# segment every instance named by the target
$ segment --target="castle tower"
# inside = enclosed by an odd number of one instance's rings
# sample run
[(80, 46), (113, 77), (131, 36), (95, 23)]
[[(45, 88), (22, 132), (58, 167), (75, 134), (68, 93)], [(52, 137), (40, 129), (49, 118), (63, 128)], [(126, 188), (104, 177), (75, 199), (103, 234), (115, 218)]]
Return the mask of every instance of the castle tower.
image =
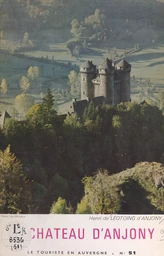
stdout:
[(130, 78), (131, 66), (128, 62), (123, 59), (123, 61), (122, 59), (119, 63), (118, 62), (115, 66), (116, 71), (120, 80), (120, 102), (126, 102), (130, 101)]
[(92, 80), (95, 76), (96, 72), (96, 66), (91, 62), (93, 61), (87, 61), (86, 63), (82, 64), (80, 68), (81, 84), (81, 100), (88, 98), (92, 99), (94, 96), (94, 86), (92, 82)]
[(114, 72), (114, 67), (112, 65), (112, 60), (110, 60), (107, 58), (98, 68), (99, 72), (100, 86), (100, 95), (105, 97), (107, 105), (108, 104), (114, 105), (114, 80), (113, 76)]
[(118, 74), (116, 70), (114, 76), (114, 105), (116, 105), (120, 103), (121, 101), (121, 97), (120, 82), (121, 82)]

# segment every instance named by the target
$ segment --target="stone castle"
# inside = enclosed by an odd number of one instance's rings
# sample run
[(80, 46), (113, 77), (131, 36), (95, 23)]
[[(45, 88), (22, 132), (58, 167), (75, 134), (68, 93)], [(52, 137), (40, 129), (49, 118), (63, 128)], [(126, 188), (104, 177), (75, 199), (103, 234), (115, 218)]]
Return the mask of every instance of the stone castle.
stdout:
[(82, 64), (80, 68), (81, 84), (81, 101), (74, 101), (73, 105), (74, 111), (80, 115), (82, 115), (84, 110), (92, 99), (95, 106), (104, 104), (108, 104), (113, 105), (118, 104), (122, 102), (126, 102), (130, 101), (130, 79), (131, 65), (126, 61), (124, 59), (113, 63), (112, 61), (107, 58), (104, 62), (99, 65), (97, 70), (95, 65), (90, 61), (85, 62), (87, 63)]
[(81, 98), (82, 100), (88, 98), (92, 99), (95, 97), (104, 96), (106, 103), (111, 105), (118, 104), (121, 102), (125, 102), (130, 101), (130, 79), (131, 65), (127, 62), (124, 60), (119, 61), (121, 62), (116, 63), (112, 63), (112, 61), (108, 59), (104, 59), (106, 60), (98, 66), (98, 70), (96, 70), (96, 66), (90, 61), (85, 62), (80, 68), (81, 80)]

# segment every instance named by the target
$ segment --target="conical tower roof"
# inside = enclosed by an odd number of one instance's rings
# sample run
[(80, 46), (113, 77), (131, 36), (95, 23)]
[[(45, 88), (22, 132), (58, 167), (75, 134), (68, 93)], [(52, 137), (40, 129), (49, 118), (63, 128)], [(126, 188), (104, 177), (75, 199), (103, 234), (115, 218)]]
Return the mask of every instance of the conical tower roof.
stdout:
[(112, 60), (111, 60), (107, 58), (99, 65), (99, 67), (97, 68), (101, 69), (105, 69), (112, 70), (113, 68), (112, 64)]
[(89, 69), (97, 67), (91, 62), (93, 61), (87, 61), (84, 63), (79, 67), (84, 68), (85, 68)]
[(123, 59), (120, 61), (115, 65), (116, 69), (118, 68), (122, 70), (126, 70), (124, 71), (129, 70), (131, 69), (131, 65), (125, 60)]

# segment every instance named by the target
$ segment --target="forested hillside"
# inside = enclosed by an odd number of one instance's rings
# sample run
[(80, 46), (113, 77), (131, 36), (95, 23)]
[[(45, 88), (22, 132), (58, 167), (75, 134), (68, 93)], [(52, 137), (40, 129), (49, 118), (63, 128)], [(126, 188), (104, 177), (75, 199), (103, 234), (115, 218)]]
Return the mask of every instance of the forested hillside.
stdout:
[[(64, 203), (65, 207), (69, 209), (67, 212), (76, 212), (77, 206), (84, 194), (84, 188), (81, 180), (86, 176), (92, 176), (99, 170), (107, 170), (110, 175), (120, 173), (120, 175), (112, 176), (109, 180), (109, 185), (105, 183), (109, 190), (115, 187), (115, 181), (122, 181), (117, 177), (123, 177), (121, 172), (126, 169), (133, 167), (136, 163), (144, 161), (155, 162), (163, 162), (164, 140), (164, 118), (160, 110), (156, 107), (151, 106), (145, 103), (139, 105), (134, 103), (122, 103), (114, 107), (106, 105), (95, 109), (92, 101), (81, 119), (75, 115), (67, 116), (65, 120), (63, 116), (57, 116), (56, 112), (53, 108), (54, 100), (49, 90), (40, 105), (34, 105), (28, 113), (26, 121), (16, 121), (11, 119), (7, 120), (4, 127), (1, 131), (0, 137), (1, 145), (1, 176), (2, 188), (0, 192), (3, 199), (0, 204), (1, 212), (8, 212), (13, 213), (17, 212), (36, 213), (49, 213), (53, 202)], [(135, 182), (140, 182), (148, 192), (143, 193), (144, 201), (149, 195), (152, 199), (152, 192), (150, 188), (152, 185), (152, 178), (148, 179), (144, 168), (143, 175), (141, 175), (143, 169), (138, 166), (138, 172), (134, 173), (128, 178), (134, 178)], [(163, 210), (163, 206), (159, 207), (159, 201), (161, 197), (156, 197), (156, 203), (152, 200), (151, 204), (157, 209)], [(107, 212), (119, 212), (121, 208), (113, 207)], [(10, 203), (10, 193), (19, 196)], [(154, 167), (152, 176), (158, 176), (158, 173)], [(136, 206), (135, 210), (138, 213), (141, 209)], [(25, 198), (22, 205), (22, 196)], [(163, 177), (163, 171), (159, 174)], [(162, 184), (161, 193), (164, 189)], [(15, 187), (16, 183), (20, 185)], [(16, 158), (11, 154), (15, 154)], [(92, 212), (96, 212), (92, 208)]]
[(34, 29), (34, 27), (38, 29), (43, 28), (57, 28), (68, 27), (73, 19), (78, 19), (81, 21), (86, 17), (92, 14), (96, 9), (100, 9), (104, 14), (107, 17), (106, 24), (107, 25), (109, 19), (113, 18), (116, 19), (142, 20), (145, 22), (159, 26), (163, 26), (163, 16), (164, 8), (163, 3), (155, 0), (112, 0), (108, 1), (104, 0), (90, 0), (92, 1), (84, 0), (18, 0), (1, 0), (0, 5), (1, 29), (16, 29), (14, 30), (23, 29), (30, 30)]
[(152, 214), (163, 213), (164, 211), (163, 197), (164, 195), (163, 183), (164, 179), (164, 165), (159, 163), (151, 162), (153, 163), (144, 162), (142, 163), (136, 164), (134, 168), (123, 171), (118, 174), (112, 175), (108, 175), (107, 172), (103, 172), (99, 171), (97, 174), (92, 177), (87, 177), (83, 179), (83, 181), (85, 188), (85, 195), (79, 204), (76, 211), (78, 214), (91, 213), (97, 214), (101, 213), (106, 214), (106, 213), (111, 214), (115, 213), (128, 214)]

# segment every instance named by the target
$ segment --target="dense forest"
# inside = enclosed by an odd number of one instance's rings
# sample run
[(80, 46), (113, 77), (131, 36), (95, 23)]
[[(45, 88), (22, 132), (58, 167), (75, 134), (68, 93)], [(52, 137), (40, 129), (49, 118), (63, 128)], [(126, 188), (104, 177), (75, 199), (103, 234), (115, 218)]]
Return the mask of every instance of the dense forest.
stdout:
[(0, 8), (1, 30), (7, 30), (5, 29), (14, 30), (28, 30), (48, 28), (58, 28), (69, 27), (72, 20), (74, 19), (78, 19), (81, 21), (88, 16), (90, 16), (96, 9), (100, 9), (103, 13), (106, 18), (105, 24), (107, 27), (109, 20), (112, 18), (117, 19), (140, 20), (144, 20), (149, 24), (154, 24), (158, 26), (163, 26), (163, 19), (164, 5), (160, 1), (152, 0), (112, 0), (108, 1), (104, 0), (90, 0), (92, 1), (84, 0), (11, 0), (0, 0)]
[[(114, 0), (106, 1), (92, 0), (88, 2), (88, 0), (32, 0), (0, 0), (0, 38), (2, 45), (9, 45), (10, 51), (14, 52), (13, 47), (18, 51), (28, 49), (48, 49), (50, 43), (56, 43), (58, 40), (66, 43), (68, 49), (72, 52), (76, 46), (78, 53), (86, 52), (86, 48), (92, 46), (105, 47), (109, 49), (112, 47), (116, 47), (124, 49), (131, 47), (138, 48), (153, 44), (163, 39), (163, 29), (164, 23), (163, 19), (164, 9), (164, 3), (153, 0)], [(25, 40), (25, 35), (29, 35), (29, 40)]]
[(134, 167), (137, 162), (164, 162), (163, 154), (164, 150), (164, 118), (161, 111), (157, 107), (149, 105), (145, 102), (140, 104), (130, 103), (122, 103), (116, 106), (112, 106), (108, 105), (95, 107), (92, 101), (80, 119), (76, 114), (64, 116), (57, 115), (57, 113), (54, 109), (54, 99), (49, 89), (43, 100), (42, 104), (36, 104), (31, 108), (27, 114), (27, 120), (23, 121), (18, 121), (11, 119), (7, 119), (0, 135), (1, 155), (1, 166), (0, 179), (1, 189), (0, 193), (1, 197), (0, 206), (1, 213), (106, 213), (155, 213), (164, 211), (163, 199), (163, 165), (154, 163), (137, 165), (134, 169), (123, 172), (125, 169)]

